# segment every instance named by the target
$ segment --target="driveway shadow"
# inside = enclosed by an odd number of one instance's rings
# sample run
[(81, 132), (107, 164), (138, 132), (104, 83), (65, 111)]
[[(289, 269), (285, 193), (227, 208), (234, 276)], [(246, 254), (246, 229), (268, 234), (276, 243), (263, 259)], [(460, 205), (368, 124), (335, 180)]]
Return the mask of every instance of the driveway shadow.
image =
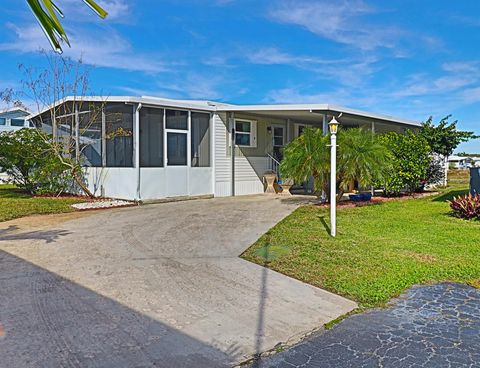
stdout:
[(71, 234), (71, 232), (64, 230), (41, 230), (22, 232), (18, 232), (20, 228), (16, 225), (11, 225), (4, 229), (0, 229), (0, 241), (30, 240), (42, 240), (47, 243), (51, 243), (57, 241), (61, 237)]
[[(130, 367), (206, 367), (210, 368), (231, 366), (234, 357), (162, 323), (99, 294), (6, 252), (0, 250), (0, 267), (2, 271), (0, 279), (0, 347), (1, 365), (7, 367), (113, 367), (117, 368)], [(230, 354), (236, 354), (233, 348)]]

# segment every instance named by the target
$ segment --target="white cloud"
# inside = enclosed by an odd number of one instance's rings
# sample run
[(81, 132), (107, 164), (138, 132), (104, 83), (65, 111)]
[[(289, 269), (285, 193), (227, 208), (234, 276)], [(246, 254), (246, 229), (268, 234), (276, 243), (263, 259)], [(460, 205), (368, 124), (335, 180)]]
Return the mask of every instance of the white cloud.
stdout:
[(396, 97), (407, 97), (431, 95), (440, 95), (454, 92), (458, 92), (468, 87), (480, 84), (480, 64), (477, 62), (464, 62), (454, 62), (444, 63), (442, 66), (443, 75), (442, 72), (439, 76), (433, 77), (424, 73), (410, 75), (404, 84), (400, 86), (397, 91), (392, 94)]
[(178, 75), (170, 74), (166, 80), (159, 78), (152, 82), (152, 86), (148, 89), (143, 89), (127, 86), (119, 86), (117, 88), (130, 94), (137, 95), (142, 95), (155, 96), (169, 98), (185, 98), (207, 100), (223, 99), (226, 96), (220, 91), (226, 87), (224, 79), (219, 76), (214, 76), (192, 73), (188, 73)]
[(327, 59), (311, 56), (290, 54), (273, 47), (259, 48), (248, 54), (247, 59), (251, 64), (270, 65), (288, 65), (293, 67), (305, 69), (312, 72), (312, 77), (314, 78), (334, 81), (351, 87), (356, 86), (364, 82), (371, 75), (376, 71), (376, 65), (377, 59), (373, 56), (363, 56), (359, 61), (353, 58), (337, 59)]
[(275, 64), (294, 65), (301, 66), (299, 65), (314, 64), (332, 64), (337, 63), (342, 61), (340, 60), (328, 60), (320, 58), (307, 56), (289, 54), (281, 51), (277, 48), (273, 47), (267, 47), (265, 48), (260, 48), (249, 53), (247, 57), (248, 61), (254, 64), (275, 65)]
[[(101, 67), (105, 67), (153, 73), (164, 72), (167, 68), (163, 63), (158, 61), (161, 58), (142, 54), (134, 51), (128, 41), (112, 30), (96, 30), (90, 31), (78, 29), (66, 29), (73, 47), (63, 46), (65, 56), (75, 59), (81, 59), (84, 63)], [(17, 38), (12, 42), (0, 43), (0, 51), (13, 51), (21, 53), (35, 53), (42, 49), (49, 50), (50, 47), (44, 35), (36, 24), (25, 27), (18, 27), (10, 24), (10, 28), (14, 30)]]
[(381, 47), (393, 48), (403, 33), (400, 29), (386, 25), (381, 27), (373, 25), (361, 17), (375, 13), (377, 11), (360, 0), (351, 0), (331, 1), (327, 0), (311, 1), (304, 1), (282, 0), (269, 12), (269, 16), (280, 23), (299, 25), (320, 36), (333, 41), (344, 44), (349, 45), (362, 50), (372, 50)]

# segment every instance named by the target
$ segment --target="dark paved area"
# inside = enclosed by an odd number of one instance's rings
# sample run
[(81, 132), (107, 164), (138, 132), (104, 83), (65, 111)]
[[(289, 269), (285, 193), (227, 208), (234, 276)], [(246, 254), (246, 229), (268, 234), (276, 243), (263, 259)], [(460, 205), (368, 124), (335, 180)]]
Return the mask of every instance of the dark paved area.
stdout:
[(480, 290), (464, 285), (449, 283), (413, 288), (394, 302), (390, 308), (373, 310), (366, 313), (352, 316), (330, 330), (312, 337), (285, 352), (276, 355), (259, 363), (255, 363), (253, 367), (323, 367), (441, 367), (480, 367)]

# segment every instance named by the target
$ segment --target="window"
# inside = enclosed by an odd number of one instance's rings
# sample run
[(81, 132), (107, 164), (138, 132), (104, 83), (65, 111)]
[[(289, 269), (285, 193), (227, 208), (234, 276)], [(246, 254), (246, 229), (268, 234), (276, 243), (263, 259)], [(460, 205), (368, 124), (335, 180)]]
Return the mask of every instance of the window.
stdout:
[(273, 146), (276, 147), (282, 147), (284, 144), (284, 128), (282, 127), (273, 127)]
[(187, 166), (187, 133), (181, 133), (167, 132), (167, 164), (170, 166)]
[(277, 160), (281, 161), (283, 158), (284, 135), (284, 128), (282, 127), (276, 127), (274, 126), (272, 130), (273, 142), (273, 155)]
[(243, 120), (235, 119), (235, 144), (239, 146), (256, 147), (256, 122), (248, 120)]
[(166, 110), (166, 129), (188, 130), (188, 112), (186, 111), (174, 110)]
[(206, 113), (191, 112), (191, 167), (210, 167), (210, 134), (209, 130), (210, 120), (210, 114)]
[(145, 107), (140, 110), (140, 167), (163, 167), (164, 163), (163, 162), (163, 125), (164, 109), (147, 108)]
[(108, 167), (133, 167), (133, 106), (122, 103), (108, 103), (105, 105), (106, 125), (106, 159)]
[(12, 119), (10, 120), (10, 124), (11, 126), (20, 127), (24, 127), (25, 123), (25, 120), (23, 119)]
[(85, 166), (99, 167), (103, 166), (102, 157), (102, 105), (98, 103), (84, 103), (79, 106), (79, 137), (80, 149), (82, 156), (82, 164), (87, 165)]
[(4, 118), (0, 118), (0, 126), (5, 125), (6, 125), (6, 119)]

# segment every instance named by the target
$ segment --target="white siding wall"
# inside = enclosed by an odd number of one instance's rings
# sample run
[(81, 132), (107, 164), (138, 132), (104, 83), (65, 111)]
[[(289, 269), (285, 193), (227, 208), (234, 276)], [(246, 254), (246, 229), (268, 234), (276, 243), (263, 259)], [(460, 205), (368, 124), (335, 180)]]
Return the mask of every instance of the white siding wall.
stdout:
[[(232, 195), (231, 185), (232, 171), (232, 162), (229, 150), (231, 149), (229, 144), (228, 123), (226, 113), (214, 114), (215, 144), (215, 196), (219, 197)], [(235, 195), (243, 195), (263, 193), (264, 189), (262, 181), (262, 177), (268, 166), (268, 161), (267, 157), (250, 157), (239, 154), (235, 158)]]
[[(103, 195), (106, 197), (130, 200), (136, 199), (137, 171), (135, 168), (86, 168), (86, 173), (90, 190), (98, 197)], [(160, 199), (168, 197), (167, 184), (164, 168), (141, 168), (140, 175), (140, 200), (149, 200)], [(204, 168), (189, 168), (188, 192), (184, 196), (192, 196), (209, 195), (213, 194), (212, 189), (213, 172), (211, 168), (208, 167)]]
[(226, 139), (227, 135), (227, 118), (226, 113), (222, 113), (218, 114), (214, 114), (214, 126), (215, 148), (214, 152), (215, 166), (215, 196), (223, 197), (224, 196), (231, 196), (231, 158), (227, 154), (228, 144)]
[(95, 196), (100, 196), (104, 195), (106, 197), (130, 200), (135, 199), (136, 189), (136, 172), (135, 168), (86, 168), (85, 170), (88, 180), (89, 188)]

